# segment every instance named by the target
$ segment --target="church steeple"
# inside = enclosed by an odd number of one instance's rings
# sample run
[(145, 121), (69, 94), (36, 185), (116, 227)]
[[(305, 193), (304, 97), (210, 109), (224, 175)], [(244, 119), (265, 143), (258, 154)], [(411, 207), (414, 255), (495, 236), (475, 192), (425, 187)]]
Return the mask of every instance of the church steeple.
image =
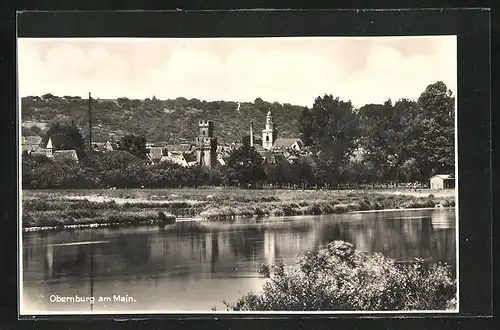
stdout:
[(262, 133), (263, 138), (262, 139), (262, 145), (264, 149), (269, 150), (272, 148), (274, 141), (274, 125), (271, 112), (270, 110), (267, 114), (266, 119), (266, 126)]
[(267, 114), (266, 119), (266, 129), (268, 130), (272, 130), (273, 128), (274, 123), (273, 125), (273, 123), (271, 111), (270, 110)]
[(45, 148), (45, 153), (48, 158), (52, 157), (53, 153), (54, 150), (52, 141), (50, 137), (49, 138)]

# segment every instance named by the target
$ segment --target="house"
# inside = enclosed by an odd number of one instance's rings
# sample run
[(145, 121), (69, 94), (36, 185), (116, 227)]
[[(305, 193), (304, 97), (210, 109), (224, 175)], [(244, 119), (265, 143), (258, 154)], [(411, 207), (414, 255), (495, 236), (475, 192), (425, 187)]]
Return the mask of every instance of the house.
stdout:
[(185, 144), (167, 145), (166, 148), (169, 153), (179, 153), (188, 152), (192, 151), (192, 145), (188, 143), (183, 143)]
[(118, 142), (112, 140), (108, 140), (104, 145), (104, 150), (106, 151), (110, 151), (119, 150), (119, 147)]
[(198, 162), (197, 156), (195, 153), (191, 152), (186, 152), (188, 153), (183, 153), (184, 159), (187, 166), (193, 166), (197, 164)]
[(22, 136), (21, 142), (22, 144), (22, 152), (26, 151), (28, 153), (37, 152), (41, 150), (42, 149), (40, 145), (42, 140), (42, 138), (38, 136)]
[(455, 188), (455, 178), (453, 175), (447, 174), (439, 174), (432, 176), (430, 179), (430, 189), (450, 189)]
[(232, 144), (231, 142), (230, 149), (232, 151), (238, 149), (243, 146), (243, 143), (239, 143), (233, 142)]
[(69, 160), (77, 162), (79, 162), (79, 160), (76, 150), (58, 150), (53, 152), (53, 160), (56, 161), (64, 161)]
[(185, 158), (183, 153), (172, 152), (168, 152), (168, 154), (167, 155), (162, 157), (160, 161), (161, 162), (168, 162), (179, 165), (184, 167), (188, 166), (188, 165)]
[(298, 138), (277, 138), (272, 147), (273, 149), (286, 150), (291, 150), (300, 151), (302, 150), (304, 146), (302, 141)]
[(165, 161), (180, 165), (181, 166), (186, 167), (193, 166), (197, 164), (197, 156), (195, 153), (191, 152), (168, 152), (167, 154), (162, 157), (159, 161), (161, 162), (165, 162)]
[(105, 150), (106, 142), (93, 142), (93, 150), (98, 151), (103, 151)]
[(218, 145), (216, 150), (217, 154), (228, 155), (231, 151), (231, 146), (222, 145)]
[(291, 164), (295, 164), (299, 163), (300, 159), (297, 155), (291, 154), (286, 158), (289, 163)]
[(153, 146), (149, 148), (148, 149), (148, 159), (154, 163), (156, 163), (160, 162), (164, 155), (165, 157), (167, 154), (166, 148), (159, 146)]
[(220, 165), (225, 166), (226, 164), (226, 162), (224, 158), (220, 155), (218, 155), (217, 160)]
[(258, 153), (263, 154), (267, 153), (269, 151), (267, 150), (263, 147), (264, 146), (258, 144), (254, 144), (254, 148)]

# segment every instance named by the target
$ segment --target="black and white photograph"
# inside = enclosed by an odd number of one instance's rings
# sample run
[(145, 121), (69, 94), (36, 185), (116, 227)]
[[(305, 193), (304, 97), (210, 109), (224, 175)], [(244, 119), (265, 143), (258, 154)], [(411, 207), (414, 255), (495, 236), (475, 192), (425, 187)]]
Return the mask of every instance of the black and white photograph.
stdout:
[(79, 315), (201, 313), (438, 313), (459, 311), (458, 259), (457, 37), (453, 35), (409, 36), (154, 38), (17, 38), (19, 117), (19, 263), (19, 315)]

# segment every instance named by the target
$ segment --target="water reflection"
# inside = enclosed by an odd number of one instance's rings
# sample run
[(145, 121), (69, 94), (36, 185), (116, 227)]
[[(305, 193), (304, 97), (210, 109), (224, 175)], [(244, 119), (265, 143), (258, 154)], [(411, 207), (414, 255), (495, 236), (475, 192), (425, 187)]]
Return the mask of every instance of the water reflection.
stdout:
[(308, 217), (291, 219), (277, 219), (251, 224), (180, 223), (162, 230), (155, 228), (81, 230), (52, 233), (30, 233), (23, 236), (23, 300), (33, 306), (33, 312), (69, 310), (74, 311), (89, 311), (89, 305), (48, 303), (48, 297), (52, 294), (90, 296), (91, 289), (97, 295), (129, 294), (136, 298), (136, 304), (103, 304), (93, 306), (96, 312), (121, 311), (209, 310), (212, 305), (220, 307), (223, 299), (234, 300), (238, 294), (258, 289), (264, 281), (257, 271), (262, 263), (274, 263), (279, 260), (291, 263), (296, 255), (337, 239), (351, 242), (360, 250), (380, 253), (399, 260), (408, 260), (417, 257), (455, 264), (455, 215), (453, 210), (431, 211), (394, 212)]

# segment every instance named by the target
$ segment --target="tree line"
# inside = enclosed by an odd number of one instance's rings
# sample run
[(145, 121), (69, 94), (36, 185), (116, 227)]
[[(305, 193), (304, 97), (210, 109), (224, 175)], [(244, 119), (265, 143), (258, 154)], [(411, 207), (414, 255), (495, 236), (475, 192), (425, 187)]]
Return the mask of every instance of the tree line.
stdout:
[[(451, 174), (455, 172), (454, 151), (454, 139), (455, 97), (443, 82), (437, 82), (428, 86), (416, 101), (402, 99), (393, 103), (390, 99), (382, 104), (368, 104), (356, 110), (349, 101), (343, 101), (330, 95), (317, 98), (312, 108), (303, 110), (299, 122), (301, 137), (306, 144), (311, 145), (318, 155), (318, 160), (326, 171), (327, 176), (337, 178), (350, 177), (352, 181), (358, 182), (362, 181), (375, 182), (425, 181), (434, 174)], [(352, 157), (357, 151), (359, 157)]]
[[(93, 133), (93, 141), (105, 141), (114, 136), (120, 136), (125, 132), (137, 135), (143, 134), (148, 141), (159, 141), (175, 144), (194, 140), (198, 133), (198, 120), (203, 119), (210, 119), (214, 121), (214, 129), (219, 142), (230, 143), (248, 133), (250, 122), (253, 120), (255, 132), (259, 132), (264, 129), (266, 113), (271, 110), (275, 119), (279, 124), (281, 135), (291, 137), (297, 136), (297, 120), (304, 107), (285, 103), (268, 102), (258, 98), (251, 102), (217, 101), (202, 101), (195, 98), (189, 99), (181, 97), (174, 99), (160, 100), (154, 96), (141, 100), (122, 97), (114, 100), (92, 98), (92, 119), (95, 129)], [(42, 96), (28, 96), (21, 99), (22, 119), (26, 122), (35, 122), (52, 123), (57, 117), (57, 121), (74, 121), (77, 127), (81, 129), (83, 136), (87, 140), (88, 110), (88, 99), (77, 97), (65, 96), (61, 97), (50, 94), (46, 94)], [(32, 127), (27, 127), (25, 131), (27, 136)], [(39, 135), (38, 131), (33, 134)]]
[(344, 101), (332, 95), (317, 96), (312, 107), (303, 109), (297, 122), (297, 129), (304, 144), (310, 147), (310, 153), (292, 162), (283, 159), (265, 159), (251, 146), (247, 137), (242, 147), (231, 152), (225, 164), (209, 169), (198, 166), (184, 167), (168, 162), (152, 165), (147, 161), (146, 137), (129, 133), (119, 141), (119, 151), (100, 153), (89, 150), (84, 138), (75, 124), (53, 124), (45, 133), (42, 140), (44, 146), (50, 136), (55, 149), (76, 149), (80, 159), (79, 163), (50, 161), (43, 156), (23, 154), (23, 188), (151, 187), (149, 188), (212, 185), (223, 185), (246, 187), (260, 184), (289, 185), (329, 186), (334, 187), (347, 184), (363, 184), (426, 181), (433, 174), (454, 173), (454, 132), (455, 98), (443, 82), (437, 82), (428, 86), (416, 101), (404, 99), (393, 102), (388, 100), (382, 104), (368, 104), (356, 110), (350, 101)]

